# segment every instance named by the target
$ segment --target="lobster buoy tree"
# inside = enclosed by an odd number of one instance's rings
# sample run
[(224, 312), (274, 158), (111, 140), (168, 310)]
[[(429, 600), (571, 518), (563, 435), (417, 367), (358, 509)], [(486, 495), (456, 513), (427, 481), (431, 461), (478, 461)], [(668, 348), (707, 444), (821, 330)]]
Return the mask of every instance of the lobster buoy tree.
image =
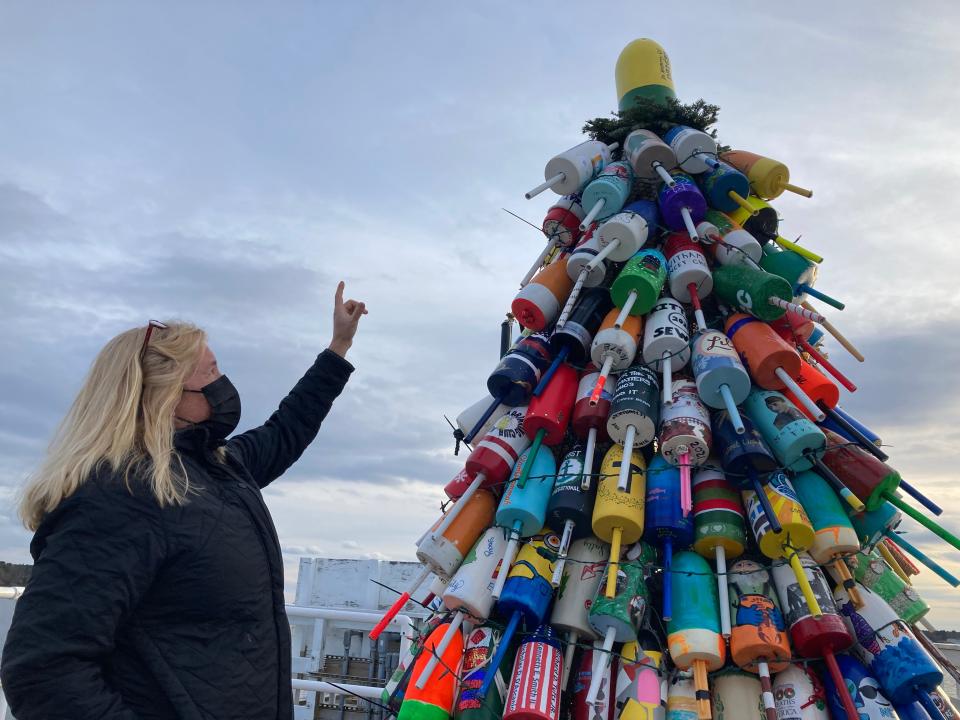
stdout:
[[(866, 359), (822, 312), (844, 311), (844, 304), (819, 288), (833, 270), (827, 259), (783, 235), (779, 204), (813, 192), (792, 182), (780, 150), (755, 143), (764, 153), (726, 148), (714, 129), (719, 108), (702, 100), (685, 105), (677, 99), (668, 53), (654, 41), (640, 38), (626, 46), (616, 64), (617, 113), (586, 122), (587, 139), (548, 159), (542, 183), (527, 193), (527, 198), (552, 190), (542, 227), (545, 243), (510, 269), (522, 288), (492, 300), (498, 317), (509, 308), (498, 364), (486, 379), (486, 394), (457, 416), (455, 439), (471, 448), (465, 463), (438, 480), (452, 505), (415, 543), (422, 569), (373, 632), (375, 638), (431, 574), (437, 577), (425, 602), (434, 610), (385, 690), (385, 702), (407, 720), (638, 720), (644, 718), (797, 720), (860, 719), (882, 706), (905, 717), (942, 718), (943, 659), (923, 633), (930, 606), (911, 585), (915, 573), (931, 571), (956, 588), (960, 581), (904, 534), (914, 521), (960, 551), (960, 538), (932, 518), (945, 510), (898, 472), (879, 436), (856, 417), (857, 385), (830, 360), (832, 341), (861, 363)], [(515, 316), (523, 330), (514, 343), (508, 322)], [(814, 210), (815, 200), (795, 200)]]

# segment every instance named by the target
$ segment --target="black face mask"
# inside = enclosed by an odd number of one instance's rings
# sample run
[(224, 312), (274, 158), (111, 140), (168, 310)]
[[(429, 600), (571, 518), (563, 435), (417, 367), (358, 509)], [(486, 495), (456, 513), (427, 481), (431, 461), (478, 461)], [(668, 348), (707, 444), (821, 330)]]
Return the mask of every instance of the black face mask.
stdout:
[(211, 439), (224, 440), (237, 428), (241, 415), (241, 403), (238, 391), (226, 375), (222, 376), (199, 390), (184, 389), (184, 392), (202, 393), (211, 407), (211, 417), (198, 423), (180, 419), (186, 422), (190, 422), (193, 426), (206, 428)]

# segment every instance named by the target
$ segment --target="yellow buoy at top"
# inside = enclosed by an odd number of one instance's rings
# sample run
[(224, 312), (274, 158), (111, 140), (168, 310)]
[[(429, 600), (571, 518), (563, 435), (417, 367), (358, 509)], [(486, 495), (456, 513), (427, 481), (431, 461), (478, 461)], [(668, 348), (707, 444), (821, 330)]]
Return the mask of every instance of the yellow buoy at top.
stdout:
[(662, 103), (668, 98), (676, 98), (675, 90), (672, 78), (670, 61), (664, 49), (652, 39), (642, 38), (630, 42), (619, 55), (616, 65), (615, 73), (619, 110), (623, 111), (634, 105), (638, 99), (646, 98)]

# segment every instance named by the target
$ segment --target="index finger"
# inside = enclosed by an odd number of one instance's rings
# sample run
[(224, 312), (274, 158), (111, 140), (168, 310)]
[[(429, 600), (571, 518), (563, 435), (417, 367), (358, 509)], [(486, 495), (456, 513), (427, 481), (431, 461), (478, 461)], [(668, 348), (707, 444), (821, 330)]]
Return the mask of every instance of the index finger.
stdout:
[(344, 281), (340, 281), (338, 284), (335, 296), (335, 303), (338, 307), (343, 304), (343, 294), (345, 286)]

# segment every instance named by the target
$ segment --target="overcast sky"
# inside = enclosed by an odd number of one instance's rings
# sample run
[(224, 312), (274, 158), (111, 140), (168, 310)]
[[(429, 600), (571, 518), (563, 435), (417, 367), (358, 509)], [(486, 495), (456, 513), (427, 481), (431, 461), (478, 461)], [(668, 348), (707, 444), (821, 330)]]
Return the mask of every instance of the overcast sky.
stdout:
[[(292, 589), (299, 555), (413, 559), (413, 541), (436, 514), (443, 485), (459, 468), (445, 421), (478, 398), (497, 359), (499, 325), (524, 272), (541, 248), (540, 234), (500, 211), (506, 206), (539, 224), (553, 194), (524, 201), (550, 156), (581, 141), (582, 122), (616, 108), (613, 68), (620, 49), (635, 37), (654, 37), (670, 54), (678, 96), (720, 104), (719, 138), (727, 144), (772, 155), (789, 163), (794, 182), (815, 189), (815, 198), (781, 197), (782, 231), (826, 255), (819, 287), (848, 302), (844, 313), (828, 313), (868, 357), (861, 366), (831, 342), (832, 356), (861, 388), (842, 402), (890, 443), (891, 464), (947, 507), (945, 525), (960, 533), (954, 509), (960, 506), (960, 330), (954, 209), (960, 184), (957, 6), (953, 3), (796, 3), (789, 7), (758, 2), (661, 4), (556, 2), (488, 3), (5, 2), (0, 9), (0, 471), (0, 559), (27, 562), (29, 535), (16, 520), (12, 498), (71, 401), (95, 352), (114, 334), (152, 318), (184, 318), (206, 327), (221, 365), (243, 394), (243, 429), (261, 422), (329, 340), (332, 297), (337, 279), (370, 308), (349, 358), (358, 369), (309, 452), (265, 494), (278, 526)], [(916, 585), (933, 605), (933, 624), (960, 628), (959, 594), (926, 571)], [(908, 520), (909, 538), (960, 574), (960, 554)]]

